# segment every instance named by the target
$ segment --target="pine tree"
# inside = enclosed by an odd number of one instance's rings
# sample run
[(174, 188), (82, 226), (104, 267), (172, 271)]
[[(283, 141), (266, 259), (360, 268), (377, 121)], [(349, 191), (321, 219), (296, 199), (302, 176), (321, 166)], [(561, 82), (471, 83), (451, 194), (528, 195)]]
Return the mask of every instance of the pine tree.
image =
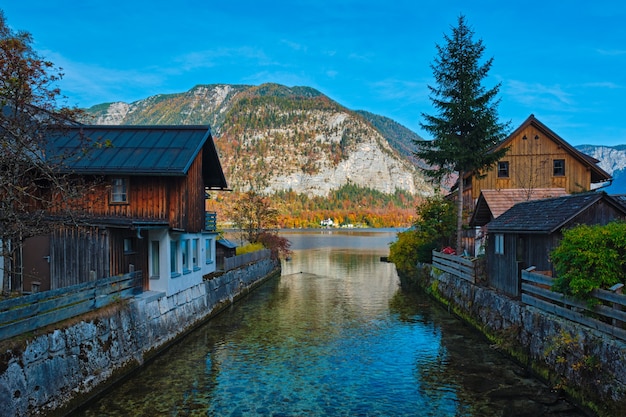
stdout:
[(421, 114), (425, 121), (420, 126), (433, 136), (433, 141), (416, 141), (417, 150), (414, 155), (427, 162), (430, 167), (422, 169), (426, 175), (439, 183), (453, 174), (458, 174), (458, 184), (457, 253), (462, 253), (463, 199), (463, 179), (468, 175), (479, 177), (486, 170), (490, 169), (506, 154), (507, 147), (496, 151), (492, 149), (506, 137), (509, 123), (499, 123), (497, 109), (500, 100), (496, 97), (499, 92), (500, 84), (488, 90), (481, 84), (492, 65), (493, 57), (481, 64), (480, 62), (485, 48), (481, 40), (473, 42), (474, 33), (466, 23), (464, 16), (459, 16), (457, 27), (453, 27), (451, 36), (444, 35), (446, 46), (436, 45), (438, 55), (431, 66), (437, 86), (428, 86), (432, 103), (437, 111), (436, 115)]

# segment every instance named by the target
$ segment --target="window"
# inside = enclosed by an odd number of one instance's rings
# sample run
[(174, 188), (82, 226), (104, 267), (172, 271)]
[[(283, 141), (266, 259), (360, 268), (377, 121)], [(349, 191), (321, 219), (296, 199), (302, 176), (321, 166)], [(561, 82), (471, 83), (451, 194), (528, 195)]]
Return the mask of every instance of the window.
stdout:
[(553, 176), (564, 176), (565, 174), (565, 160), (563, 159), (556, 159), (554, 160), (553, 161)]
[(212, 255), (212, 250), (211, 252), (212, 244), (212, 240), (210, 239), (206, 239), (205, 242), (205, 263), (208, 264), (212, 263), (213, 262)]
[(191, 272), (189, 266), (189, 239), (181, 240), (182, 265), (182, 269), (184, 274)]
[(198, 263), (199, 262), (198, 253), (199, 247), (198, 249), (199, 243), (199, 239), (193, 239), (192, 242), (192, 266), (194, 271), (200, 269)]
[(178, 267), (178, 242), (176, 241), (171, 241), (170, 244), (170, 269), (171, 277), (175, 277), (180, 275), (180, 273)]
[(111, 203), (128, 203), (128, 196), (127, 192), (128, 188), (128, 178), (113, 178), (111, 181)]
[(153, 278), (158, 279), (160, 274), (160, 270), (159, 241), (151, 241), (151, 266), (150, 277)]
[(502, 234), (495, 234), (494, 238), (494, 248), (495, 254), (503, 255), (504, 253), (504, 235)]
[(124, 254), (131, 254), (135, 253), (133, 246), (133, 239), (131, 238), (124, 238), (123, 241), (123, 246)]
[(508, 178), (509, 176), (509, 162), (507, 161), (501, 161), (499, 162), (498, 163), (498, 175), (497, 173), (498, 178)]

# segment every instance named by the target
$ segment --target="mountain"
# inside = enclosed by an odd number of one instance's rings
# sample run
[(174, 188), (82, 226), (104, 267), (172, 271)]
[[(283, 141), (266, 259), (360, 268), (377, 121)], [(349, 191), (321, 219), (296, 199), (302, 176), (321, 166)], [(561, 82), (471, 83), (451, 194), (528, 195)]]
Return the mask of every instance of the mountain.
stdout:
[(186, 92), (177, 94), (157, 95), (131, 103), (106, 103), (87, 109), (95, 124), (210, 124), (229, 185), (236, 191), (259, 190), (266, 194), (290, 190), (308, 196), (324, 196), (348, 184), (373, 190), (386, 194), (392, 194), (399, 190), (414, 195), (428, 195), (433, 189), (424, 179), (411, 158), (412, 140), (420, 140), (419, 136), (392, 120), (366, 112), (357, 112), (347, 109), (316, 90), (308, 87), (288, 87), (276, 84), (263, 84), (259, 86), (217, 84), (213, 85), (199, 85)]
[(575, 147), (580, 151), (600, 161), (598, 166), (614, 177), (610, 186), (603, 189), (610, 194), (626, 194), (626, 145), (610, 146), (582, 145)]
[(396, 149), (402, 155), (416, 164), (422, 163), (416, 159), (413, 153), (416, 149), (415, 142), (425, 140), (411, 130), (389, 118), (358, 109), (356, 113), (362, 116), (368, 121), (385, 137), (392, 147)]

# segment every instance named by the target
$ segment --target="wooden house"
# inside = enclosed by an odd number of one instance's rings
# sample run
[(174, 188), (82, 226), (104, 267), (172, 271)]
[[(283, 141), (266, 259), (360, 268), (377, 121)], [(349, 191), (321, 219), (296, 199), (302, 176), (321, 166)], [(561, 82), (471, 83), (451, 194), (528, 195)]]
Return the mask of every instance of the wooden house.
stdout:
[[(531, 114), (523, 123), (494, 149), (509, 148), (506, 154), (493, 169), (485, 172), (483, 178), (476, 178), (469, 175), (464, 180), (464, 210), (468, 224), (477, 227), (483, 226), (505, 208), (510, 208), (513, 203), (542, 198), (547, 195), (553, 196), (590, 191), (611, 180), (611, 176), (597, 165), (599, 161), (577, 150)], [(478, 232), (474, 229), (469, 229), (464, 239), (464, 245), (472, 254), (476, 253), (474, 240)], [(502, 190), (516, 190), (508, 193)]]
[(471, 229), (474, 234), (474, 255), (483, 255), (485, 249), (487, 233), (487, 224), (511, 208), (516, 204), (522, 202), (563, 196), (568, 195), (564, 189), (560, 188), (536, 188), (534, 189), (504, 189), (494, 190), (488, 189), (482, 190), (473, 210), (469, 223)]
[(54, 152), (74, 151), (85, 136), (95, 143), (103, 144), (70, 161), (67, 168), (73, 174), (94, 182), (93, 190), (83, 198), (84, 203), (77, 221), (61, 223), (51, 235), (25, 241), (24, 248), (24, 291), (53, 289), (94, 279), (142, 270), (145, 289), (174, 293), (201, 282), (203, 275), (215, 271), (215, 214), (205, 212), (205, 201), (209, 190), (225, 190), (227, 186), (209, 126), (78, 126), (63, 130), (50, 141)]
[(603, 192), (588, 192), (547, 199), (529, 201), (517, 204), (493, 220), (488, 225), (487, 268), (490, 285), (513, 296), (520, 295), (520, 271), (532, 266), (549, 275), (553, 275), (555, 271), (550, 260), (550, 253), (560, 242), (563, 230), (580, 224), (597, 225), (604, 225), (614, 220), (626, 218), (626, 207), (619, 201)]

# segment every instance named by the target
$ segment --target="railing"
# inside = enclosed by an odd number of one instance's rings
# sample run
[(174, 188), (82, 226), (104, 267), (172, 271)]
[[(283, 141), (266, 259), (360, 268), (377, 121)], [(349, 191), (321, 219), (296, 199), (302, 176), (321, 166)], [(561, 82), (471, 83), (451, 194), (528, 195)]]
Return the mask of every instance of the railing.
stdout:
[(472, 260), (459, 256), (446, 254), (433, 250), (432, 253), (432, 266), (438, 269), (452, 274), (473, 283), (476, 283), (476, 270), (474, 262)]
[(228, 271), (234, 269), (252, 262), (255, 262), (270, 257), (271, 253), (270, 249), (265, 249), (257, 251), (248, 253), (227, 258), (224, 258), (224, 271)]
[(205, 230), (208, 231), (216, 231), (217, 229), (217, 216), (216, 212), (205, 212)]
[(142, 275), (141, 271), (107, 278), (21, 297), (11, 298), (0, 302), (0, 340), (16, 336), (87, 312), (107, 305), (117, 300), (129, 298), (142, 291)]
[(626, 296), (601, 289), (593, 290), (592, 295), (597, 303), (593, 308), (589, 307), (588, 303), (551, 290), (555, 278), (522, 270), (522, 302), (563, 318), (582, 324), (626, 341), (626, 331), (624, 327), (626, 320), (626, 314), (624, 310), (626, 306)]

